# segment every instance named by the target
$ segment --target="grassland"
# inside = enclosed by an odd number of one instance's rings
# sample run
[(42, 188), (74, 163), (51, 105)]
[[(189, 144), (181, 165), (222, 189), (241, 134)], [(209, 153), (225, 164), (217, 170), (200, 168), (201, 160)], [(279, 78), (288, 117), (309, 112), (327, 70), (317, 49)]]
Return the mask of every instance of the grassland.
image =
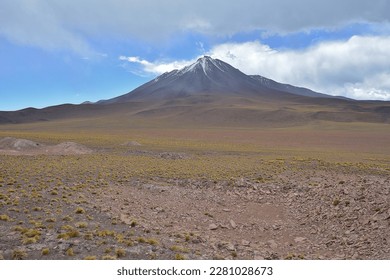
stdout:
[[(326, 122), (291, 128), (190, 128), (154, 127), (142, 128), (124, 123), (112, 123), (108, 131), (106, 125), (92, 127), (88, 119), (70, 121), (0, 126), (0, 137), (24, 138), (47, 144), (57, 144), (63, 141), (74, 141), (93, 149), (94, 153), (83, 155), (0, 155), (0, 257), (8, 259), (129, 259), (254, 258), (390, 258), (389, 250), (384, 249), (390, 240), (388, 232), (390, 212), (387, 194), (390, 187), (390, 125), (358, 123), (348, 124)], [(354, 213), (354, 206), (357, 213), (356, 224), (347, 223)], [(363, 233), (373, 240), (371, 245), (364, 244)], [(327, 223), (320, 219), (326, 214)], [(339, 236), (329, 236), (338, 232), (343, 233)], [(309, 218), (308, 213), (318, 213)]]

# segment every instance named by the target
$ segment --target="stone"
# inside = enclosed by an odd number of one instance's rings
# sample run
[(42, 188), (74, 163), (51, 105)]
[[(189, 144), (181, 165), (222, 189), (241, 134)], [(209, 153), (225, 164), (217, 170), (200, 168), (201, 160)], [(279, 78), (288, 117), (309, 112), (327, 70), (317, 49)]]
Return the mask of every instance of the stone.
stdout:
[(214, 224), (210, 224), (209, 226), (209, 230), (217, 230), (219, 226), (213, 223)]
[(250, 241), (244, 240), (242, 240), (241, 244), (244, 246), (249, 246), (250, 245)]
[(237, 228), (237, 225), (234, 220), (230, 219), (232, 220), (229, 221), (232, 228), (235, 229)]
[(131, 224), (132, 221), (130, 217), (125, 214), (121, 213), (120, 216), (120, 220), (126, 224)]
[(265, 260), (265, 258), (260, 252), (256, 251), (255, 250), (253, 259), (256, 260)]
[(226, 244), (226, 249), (230, 251), (235, 251), (236, 250), (234, 244), (233, 244), (229, 242), (229, 243)]
[(297, 243), (300, 243), (306, 240), (307, 240), (307, 238), (301, 237), (297, 237), (293, 240)]
[(272, 226), (273, 230), (280, 230), (281, 229), (281, 225), (277, 224), (275, 224)]
[(278, 244), (274, 241), (276, 240), (268, 240), (267, 244), (269, 245), (271, 249), (276, 250), (278, 248)]

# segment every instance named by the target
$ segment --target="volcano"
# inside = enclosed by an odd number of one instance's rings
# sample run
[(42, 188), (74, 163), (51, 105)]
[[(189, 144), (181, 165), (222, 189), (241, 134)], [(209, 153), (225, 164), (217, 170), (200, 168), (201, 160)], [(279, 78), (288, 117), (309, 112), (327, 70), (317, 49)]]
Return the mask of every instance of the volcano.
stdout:
[(126, 94), (112, 99), (99, 101), (98, 103), (107, 104), (121, 102), (136, 101), (169, 100), (188, 97), (199, 96), (242, 97), (255, 98), (264, 97), (262, 98), (295, 97), (293, 95), (312, 97), (321, 97), (334, 98), (331, 96), (319, 93), (311, 90), (277, 82), (259, 75), (250, 76), (245, 74), (232, 66), (218, 59), (214, 59), (208, 56), (205, 56), (200, 58), (194, 63), (179, 70), (175, 70), (165, 73), (160, 76)]

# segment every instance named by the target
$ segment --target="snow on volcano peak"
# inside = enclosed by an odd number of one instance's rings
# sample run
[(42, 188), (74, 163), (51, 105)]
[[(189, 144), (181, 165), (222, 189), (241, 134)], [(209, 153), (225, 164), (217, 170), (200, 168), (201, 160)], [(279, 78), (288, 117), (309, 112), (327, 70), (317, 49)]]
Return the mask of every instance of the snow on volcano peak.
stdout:
[(200, 58), (199, 57), (197, 61), (190, 65), (183, 68), (179, 71), (181, 75), (189, 72), (194, 72), (199, 69), (200, 71), (200, 68), (207, 77), (209, 72), (211, 71), (213, 66), (217, 68), (222, 71), (224, 71), (218, 64), (216, 60), (212, 59), (210, 56), (204, 56)]

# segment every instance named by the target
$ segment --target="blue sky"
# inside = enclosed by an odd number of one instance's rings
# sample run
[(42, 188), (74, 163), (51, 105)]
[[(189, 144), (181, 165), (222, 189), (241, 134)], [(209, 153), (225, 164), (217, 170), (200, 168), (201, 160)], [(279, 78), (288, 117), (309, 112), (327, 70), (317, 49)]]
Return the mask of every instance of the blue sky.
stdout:
[(90, 0), (69, 1), (55, 0), (50, 1), (38, 0), (1, 0), (0, 5), (0, 110), (14, 110), (30, 107), (38, 108), (65, 103), (76, 103), (111, 98), (128, 92), (158, 75), (194, 62), (199, 56), (207, 55), (224, 60), (247, 74), (259, 74), (278, 81), (306, 87), (333, 95), (341, 95), (359, 99), (390, 100), (390, 13), (390, 0), (355, 1), (263, 0), (220, 1), (204, 0), (185, 1), (173, 0), (162, 1), (132, 0), (94, 1)]

